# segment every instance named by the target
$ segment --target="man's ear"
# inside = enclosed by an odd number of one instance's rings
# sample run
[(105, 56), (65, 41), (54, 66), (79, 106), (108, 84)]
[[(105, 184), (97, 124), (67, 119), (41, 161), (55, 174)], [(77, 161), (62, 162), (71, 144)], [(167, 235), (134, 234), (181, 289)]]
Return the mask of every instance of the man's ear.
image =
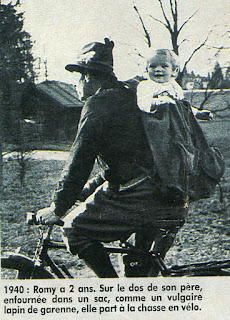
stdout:
[(172, 72), (172, 77), (176, 78), (178, 76), (179, 72), (179, 67), (175, 67), (173, 71)]

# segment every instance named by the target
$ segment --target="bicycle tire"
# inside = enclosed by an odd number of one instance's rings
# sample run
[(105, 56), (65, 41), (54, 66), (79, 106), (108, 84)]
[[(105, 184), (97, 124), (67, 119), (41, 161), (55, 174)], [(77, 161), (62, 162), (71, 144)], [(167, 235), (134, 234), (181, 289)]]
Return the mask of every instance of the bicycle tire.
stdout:
[(54, 277), (50, 272), (43, 267), (41, 266), (37, 266), (35, 265), (33, 260), (21, 254), (17, 254), (9, 252), (4, 256), (1, 257), (1, 268), (16, 270), (18, 271), (17, 274), (17, 279), (53, 279)]
[(230, 276), (230, 260), (223, 260), (221, 261), (212, 261), (197, 263), (191, 264), (189, 265), (173, 266), (165, 271), (171, 276)]

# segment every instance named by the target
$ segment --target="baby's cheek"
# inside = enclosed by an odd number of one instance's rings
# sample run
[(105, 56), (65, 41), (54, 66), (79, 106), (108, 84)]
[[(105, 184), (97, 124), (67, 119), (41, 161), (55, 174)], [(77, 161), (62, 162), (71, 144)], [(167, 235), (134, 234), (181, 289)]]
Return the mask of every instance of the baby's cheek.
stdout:
[(149, 76), (150, 79), (153, 80), (154, 80), (154, 72), (148, 72)]

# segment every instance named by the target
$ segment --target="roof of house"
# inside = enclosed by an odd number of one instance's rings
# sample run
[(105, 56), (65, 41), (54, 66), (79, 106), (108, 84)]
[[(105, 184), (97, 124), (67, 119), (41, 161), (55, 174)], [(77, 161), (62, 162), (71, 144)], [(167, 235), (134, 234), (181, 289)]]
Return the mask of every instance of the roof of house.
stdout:
[(57, 81), (46, 81), (36, 85), (37, 90), (47, 95), (61, 105), (67, 107), (82, 107), (83, 103), (79, 100), (78, 94), (74, 86), (74, 85), (69, 84)]

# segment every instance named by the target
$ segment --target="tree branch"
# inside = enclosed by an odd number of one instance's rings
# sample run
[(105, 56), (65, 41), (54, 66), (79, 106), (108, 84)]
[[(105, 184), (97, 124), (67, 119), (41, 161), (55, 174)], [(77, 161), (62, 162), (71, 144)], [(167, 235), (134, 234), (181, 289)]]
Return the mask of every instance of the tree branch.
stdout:
[(178, 47), (180, 47), (183, 43), (184, 42), (188, 41), (188, 39), (183, 39), (180, 43), (179, 45), (178, 43)]
[(198, 11), (198, 10), (192, 14), (180, 27), (178, 31), (178, 35), (180, 33), (183, 28), (195, 15)]
[(144, 31), (145, 38), (147, 39), (147, 43), (149, 48), (151, 47), (151, 40), (148, 30), (147, 32), (147, 28), (146, 28), (142, 18), (137, 7), (134, 4), (134, 9), (136, 12), (142, 25), (142, 27)]
[(174, 4), (175, 8), (174, 11), (175, 9), (174, 13), (175, 12), (173, 16), (174, 20), (174, 31), (176, 31), (177, 35), (179, 34), (178, 31), (178, 15), (177, 4), (177, 0), (174, 0)]
[(209, 35), (208, 35), (204, 41), (205, 42), (202, 42), (199, 46), (194, 49), (190, 56), (185, 63), (183, 69), (184, 70), (187, 65), (190, 61), (196, 52), (202, 48), (206, 43), (208, 39)]
[[(205, 95), (203, 101), (200, 103), (199, 110), (202, 110), (203, 109), (205, 105), (211, 97), (220, 96), (222, 96), (226, 94), (225, 92), (221, 91), (217, 91), (217, 92), (209, 88), (210, 86), (210, 80), (208, 84), (208, 85), (204, 93)], [(212, 109), (212, 113), (215, 113), (214, 109), (213, 111)], [(228, 102), (226, 101), (225, 101), (226, 103)]]
[(208, 92), (206, 89), (205, 94), (205, 96), (202, 102), (200, 103), (199, 110), (203, 110), (204, 106), (212, 95), (213, 95), (213, 91)]
[(216, 109), (212, 110), (212, 114), (213, 113), (223, 112), (230, 109), (230, 105), (228, 104), (225, 108), (221, 109)]
[(209, 46), (210, 50), (212, 47), (212, 49), (216, 49), (220, 51), (221, 50), (229, 50), (230, 48), (230, 47), (226, 47), (222, 46), (218, 47), (219, 46)]
[(157, 22), (161, 23), (163, 25), (168, 29), (168, 25), (160, 20), (156, 18), (151, 15), (149, 15), (151, 18)]
[[(170, 3), (171, 13), (174, 18), (175, 13), (173, 9), (173, 5), (172, 0), (170, 0)], [(173, 2), (176, 4), (176, 1)], [(176, 11), (176, 10), (175, 9), (175, 11)]]
[(227, 106), (225, 108), (221, 109), (216, 109), (212, 110), (212, 113), (216, 115), (215, 116), (220, 118), (222, 119), (226, 119), (230, 118), (230, 115), (225, 114), (223, 115), (219, 113), (221, 113), (228, 110), (230, 111), (230, 103), (226, 101)]
[(161, 10), (165, 19), (167, 27), (170, 31), (171, 34), (173, 31), (169, 20), (168, 19), (166, 14), (161, 0), (158, 0), (160, 4)]

